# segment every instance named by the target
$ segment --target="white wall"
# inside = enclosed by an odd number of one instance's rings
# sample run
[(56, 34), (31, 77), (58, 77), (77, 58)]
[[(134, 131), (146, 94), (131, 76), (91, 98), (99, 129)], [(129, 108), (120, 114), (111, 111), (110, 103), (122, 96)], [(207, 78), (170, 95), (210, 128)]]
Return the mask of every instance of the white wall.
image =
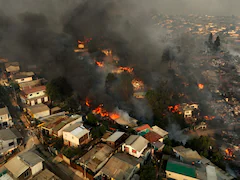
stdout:
[(41, 117), (44, 117), (50, 115), (50, 110), (47, 110), (45, 111), (33, 114), (33, 117), (37, 119)]
[(36, 92), (29, 94), (28, 94), (27, 98), (29, 99), (38, 97), (46, 95), (45, 94), (45, 90), (40, 91)]
[(44, 163), (40, 162), (39, 163), (32, 167), (30, 167), (32, 172), (32, 174), (33, 176), (39, 172), (43, 170), (43, 164)]
[(32, 81), (34, 79), (31, 77), (28, 77), (24, 78), (16, 79), (14, 80), (18, 83), (22, 83)]
[[(0, 142), (0, 152), (4, 152), (4, 153), (12, 149), (14, 149), (18, 146), (17, 141), (17, 139), (9, 139), (11, 140), (1, 141)], [(15, 143), (11, 146), (9, 146), (9, 142), (10, 143), (13, 142)]]
[(10, 114), (3, 114), (5, 115), (0, 115), (0, 124), (5, 123), (3, 122), (7, 122), (8, 126), (12, 126), (13, 125), (12, 118)]
[(70, 141), (72, 145), (73, 144), (77, 146), (79, 145), (79, 138), (77, 138), (69, 132), (67, 132), (63, 131), (63, 139), (66, 141)]
[(129, 152), (128, 153), (133, 156), (139, 158), (143, 152), (147, 147), (147, 145), (139, 152), (140, 151), (136, 151), (136, 153), (133, 153), (132, 150), (134, 150), (131, 146), (124, 144), (122, 146), (122, 151), (125, 151), (125, 147), (129, 148)]
[(71, 122), (71, 123), (66, 124), (63, 128), (58, 131), (58, 137), (64, 136), (63, 135), (63, 131), (72, 125), (76, 123), (78, 123), (82, 122), (82, 117), (81, 117), (77, 119), (76, 120)]

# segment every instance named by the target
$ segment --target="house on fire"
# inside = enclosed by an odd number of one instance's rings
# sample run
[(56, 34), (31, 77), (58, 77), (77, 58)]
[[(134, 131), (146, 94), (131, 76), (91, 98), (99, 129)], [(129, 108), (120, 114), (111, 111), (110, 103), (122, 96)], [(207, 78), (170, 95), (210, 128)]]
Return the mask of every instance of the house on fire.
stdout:
[(8, 127), (13, 125), (12, 117), (11, 116), (9, 112), (7, 107), (6, 106), (2, 108), (0, 108), (0, 128)]
[(54, 136), (59, 137), (63, 136), (63, 131), (77, 123), (80, 124), (84, 121), (82, 121), (82, 116), (78, 115), (66, 115), (63, 113), (58, 113), (53, 115), (52, 115), (42, 118), (39, 119), (42, 123), (38, 126), (41, 130), (43, 134), (53, 135)]
[(43, 103), (48, 102), (49, 98), (47, 94), (46, 93), (46, 86), (36, 86), (38, 87), (34, 87), (32, 88), (26, 89), (20, 92), (20, 98), (22, 103), (25, 104), (32, 106), (36, 105), (34, 104), (39, 104)]
[(192, 118), (193, 114), (193, 111), (198, 109), (199, 108), (198, 104), (193, 103), (191, 104), (189, 104), (185, 103), (181, 105), (181, 111), (183, 114), (185, 119), (186, 118)]

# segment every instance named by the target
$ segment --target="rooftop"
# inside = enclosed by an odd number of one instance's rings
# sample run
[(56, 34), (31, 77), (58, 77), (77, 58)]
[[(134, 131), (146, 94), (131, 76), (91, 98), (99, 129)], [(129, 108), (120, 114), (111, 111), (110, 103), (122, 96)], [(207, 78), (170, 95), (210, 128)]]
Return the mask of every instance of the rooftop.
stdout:
[(114, 141), (116, 141), (126, 133), (118, 131), (114, 133), (109, 137), (108, 137), (106, 141), (116, 142)]
[(38, 105), (30, 106), (26, 109), (28, 109), (32, 112), (31, 113), (35, 114), (40, 112), (47, 111), (48, 110), (49, 112), (49, 107), (47, 105), (43, 104), (36, 104)]
[(139, 132), (144, 130), (147, 129), (151, 130), (151, 128), (148, 124), (144, 124), (144, 125), (134, 128), (135, 131)]
[(109, 157), (113, 151), (113, 150), (110, 146), (101, 143), (96, 145), (89, 151), (83, 156), (80, 158), (80, 162), (87, 165), (87, 166), (91, 171), (95, 172), (100, 168), (99, 165)]
[(194, 168), (185, 164), (173, 161), (170, 161), (170, 159), (167, 163), (166, 171), (174, 172), (180, 174), (184, 175), (189, 177), (196, 178), (196, 172)]
[(47, 169), (45, 169), (42, 171), (33, 178), (32, 180), (57, 180), (61, 178), (59, 178), (53, 173)]
[(158, 134), (152, 131), (144, 135), (145, 139), (146, 139), (151, 143), (159, 141), (159, 139), (163, 138)]
[(8, 140), (18, 138), (22, 138), (21, 134), (19, 133), (17, 129), (13, 128), (9, 129), (4, 129), (0, 130), (0, 139), (5, 141)]
[(186, 159), (193, 160), (201, 160), (202, 158), (198, 153), (197, 151), (193, 151), (192, 149), (183, 147), (184, 146), (176, 146), (178, 147), (174, 147), (173, 150), (177, 152), (181, 156)]
[(9, 114), (8, 108), (6, 107), (2, 108), (0, 108), (0, 115), (4, 115)]
[(80, 124), (78, 123), (75, 124), (79, 125), (73, 129), (71, 129), (73, 125), (68, 128), (72, 130), (68, 131), (70, 130), (65, 130), (68, 132), (75, 136), (75, 137), (80, 138), (89, 133), (90, 131), (85, 128), (84, 126), (80, 126)]
[(11, 66), (19, 66), (19, 62), (6, 62), (5, 65), (6, 69), (7, 68)]
[(22, 162), (18, 156), (15, 156), (15, 157), (9, 160), (5, 165), (6, 168), (12, 173), (15, 178), (17, 178), (29, 168), (24, 162)]
[(19, 79), (23, 78), (30, 77), (34, 76), (34, 73), (32, 72), (20, 72), (16, 73), (13, 77), (15, 79)]
[(105, 166), (102, 168), (100, 172), (108, 176), (117, 180), (121, 180), (125, 178), (128, 178), (131, 174), (136, 165), (140, 164), (140, 163), (139, 159), (133, 157), (127, 154), (123, 153), (118, 153), (113, 156), (112, 156)]
[(168, 133), (168, 132), (164, 130), (157, 126), (153, 126), (152, 129), (153, 131), (163, 137), (164, 137), (169, 134)]
[(126, 145), (129, 145), (134, 149), (140, 152), (141, 151), (143, 150), (145, 146), (147, 146), (149, 141), (143, 137), (138, 135), (131, 135), (125, 142)]
[(22, 161), (24, 161), (28, 166), (32, 167), (39, 163), (44, 161), (41, 157), (34, 153), (30, 151), (28, 151), (23, 153), (19, 155), (18, 155)]
[(35, 86), (37, 87), (32, 87), (25, 89), (22, 91), (23, 95), (27, 95), (32, 93), (46, 90), (46, 86)]

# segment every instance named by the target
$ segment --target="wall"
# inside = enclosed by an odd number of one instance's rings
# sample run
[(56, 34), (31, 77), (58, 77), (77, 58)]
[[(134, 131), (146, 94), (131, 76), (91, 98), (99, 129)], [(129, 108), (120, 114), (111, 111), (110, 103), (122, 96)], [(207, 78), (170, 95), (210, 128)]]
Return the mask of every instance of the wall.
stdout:
[(10, 114), (3, 114), (5, 115), (1, 115), (0, 118), (0, 124), (5, 123), (3, 122), (7, 122), (8, 126), (12, 126), (13, 125), (12, 118)]
[(41, 91), (40, 91), (29, 94), (27, 96), (28, 99), (35, 98), (42, 96), (46, 95), (45, 94), (45, 90)]
[(175, 172), (166, 171), (166, 177), (169, 178), (175, 179), (178, 180), (199, 180), (196, 178), (189, 177), (181, 174), (173, 173)]
[[(9, 139), (11, 140), (2, 141), (2, 143), (0, 143), (0, 149), (1, 153), (3, 150), (5, 154), (6, 152), (14, 149), (18, 147), (17, 140), (18, 139)], [(10, 142), (14, 142), (14, 144), (10, 146), (9, 147), (9, 143), (12, 143)]]
[[(68, 132), (63, 132), (63, 137), (64, 141), (71, 142), (71, 146), (78, 146), (79, 144), (79, 139), (75, 137), (75, 136)], [(67, 143), (66, 145), (68, 145)]]
[(147, 146), (145, 146), (141, 152), (136, 151), (136, 153), (133, 153), (132, 150), (134, 150), (131, 146), (124, 144), (122, 147), (122, 151), (125, 151), (125, 147), (129, 148), (129, 152), (128, 153), (133, 156), (139, 158), (143, 152), (146, 147), (147, 149)]
[(61, 137), (63, 135), (63, 131), (72, 125), (76, 123), (82, 122), (82, 117), (79, 118), (75, 120), (70, 123), (66, 124), (63, 128), (58, 131), (58, 137)]
[(39, 119), (37, 118), (44, 117), (50, 115), (50, 110), (47, 110), (45, 111), (33, 114), (33, 118)]
[(14, 80), (18, 83), (22, 83), (32, 81), (34, 79), (31, 77), (25, 77), (27, 78), (16, 79)]
[(44, 163), (40, 162), (39, 163), (32, 167), (31, 168), (32, 174), (33, 176), (39, 172), (43, 170), (43, 164)]

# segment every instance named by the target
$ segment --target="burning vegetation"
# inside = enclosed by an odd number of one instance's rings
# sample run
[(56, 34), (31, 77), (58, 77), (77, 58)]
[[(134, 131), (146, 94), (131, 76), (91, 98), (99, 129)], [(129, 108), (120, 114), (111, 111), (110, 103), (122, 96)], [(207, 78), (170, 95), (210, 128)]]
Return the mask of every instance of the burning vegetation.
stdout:
[(180, 110), (180, 104), (178, 104), (173, 106), (168, 106), (168, 110), (172, 112), (173, 113), (183, 114), (182, 113)]
[(144, 89), (144, 85), (143, 81), (137, 79), (133, 79), (132, 82), (132, 84), (135, 92), (136, 91), (143, 90)]
[(200, 90), (204, 89), (204, 85), (200, 83), (199, 82), (198, 87)]

